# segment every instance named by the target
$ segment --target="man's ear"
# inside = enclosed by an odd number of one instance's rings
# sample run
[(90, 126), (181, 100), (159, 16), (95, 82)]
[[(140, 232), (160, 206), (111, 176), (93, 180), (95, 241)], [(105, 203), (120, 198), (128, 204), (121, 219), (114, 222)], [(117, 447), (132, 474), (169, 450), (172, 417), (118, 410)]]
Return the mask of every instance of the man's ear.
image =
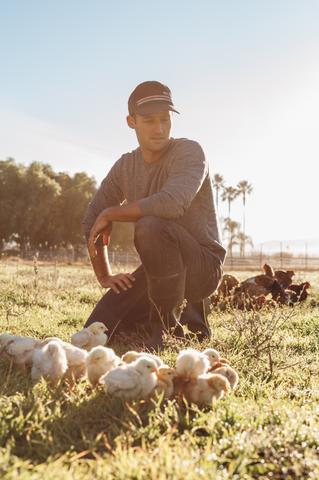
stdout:
[(133, 129), (135, 129), (136, 125), (135, 118), (133, 116), (129, 115), (126, 118), (128, 126)]

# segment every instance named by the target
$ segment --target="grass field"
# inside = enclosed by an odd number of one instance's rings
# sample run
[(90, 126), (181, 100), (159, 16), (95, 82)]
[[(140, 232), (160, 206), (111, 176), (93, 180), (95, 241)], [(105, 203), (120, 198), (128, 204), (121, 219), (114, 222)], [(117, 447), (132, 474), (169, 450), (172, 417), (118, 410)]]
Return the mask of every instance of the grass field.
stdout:
[[(240, 374), (240, 387), (214, 407), (201, 410), (192, 405), (179, 407), (173, 400), (161, 405), (160, 399), (151, 403), (137, 402), (127, 405), (106, 396), (103, 391), (92, 391), (84, 380), (71, 392), (62, 385), (54, 392), (44, 382), (33, 386), (30, 379), (11, 367), (6, 359), (0, 359), (0, 479), (109, 479), (217, 479), (319, 479), (319, 273), (299, 274), (298, 279), (310, 278), (312, 286), (310, 298), (303, 305), (257, 313), (213, 312), (210, 319), (214, 335), (209, 344), (190, 343), (194, 348), (215, 347), (230, 360)], [(56, 336), (68, 341), (71, 334), (82, 326), (93, 307), (102, 294), (89, 267), (61, 266), (38, 266), (36, 272), (32, 265), (0, 263), (0, 330), (37, 337)], [(171, 340), (162, 355), (166, 363), (173, 364), (180, 347)], [(118, 345), (117, 353), (122, 354), (130, 345)]]

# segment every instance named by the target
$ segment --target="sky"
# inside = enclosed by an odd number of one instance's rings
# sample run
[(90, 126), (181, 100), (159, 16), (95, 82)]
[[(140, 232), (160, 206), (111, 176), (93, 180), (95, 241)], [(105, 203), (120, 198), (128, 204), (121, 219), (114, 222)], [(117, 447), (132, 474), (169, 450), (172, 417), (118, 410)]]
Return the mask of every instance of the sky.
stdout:
[[(1, 0), (0, 8), (0, 159), (11, 157), (24, 164), (36, 161), (50, 163), (56, 171), (86, 171), (100, 182), (120, 155), (137, 147), (135, 135), (126, 125), (128, 96), (138, 83), (147, 80), (158, 80), (170, 86), (175, 104), (182, 115), (174, 115), (172, 133), (174, 138), (185, 137), (199, 141), (210, 163), (211, 171), (222, 175), (227, 185), (235, 186), (241, 180), (248, 180), (254, 187), (247, 201), (246, 230), (256, 244), (273, 240), (319, 240), (319, 230), (316, 216), (319, 164), (319, 1), (311, 0), (219, 0), (163, 0), (159, 2), (139, 0), (43, 1)], [(231, 215), (234, 220), (241, 221), (242, 211), (239, 199), (233, 205)], [(220, 215), (226, 215), (226, 204), (220, 204)]]

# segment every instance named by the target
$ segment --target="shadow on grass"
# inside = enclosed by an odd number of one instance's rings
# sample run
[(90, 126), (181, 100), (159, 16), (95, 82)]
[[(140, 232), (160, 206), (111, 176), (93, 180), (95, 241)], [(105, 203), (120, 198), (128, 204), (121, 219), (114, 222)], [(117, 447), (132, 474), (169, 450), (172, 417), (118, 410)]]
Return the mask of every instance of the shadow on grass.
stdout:
[(0, 395), (9, 397), (14, 395), (18, 393), (27, 394), (32, 388), (32, 384), (29, 372), (25, 374), (19, 369), (15, 366), (7, 359), (1, 357), (0, 364), (0, 373), (1, 377), (0, 390)]
[[(107, 454), (112, 454), (119, 444), (132, 447), (139, 447), (145, 444), (149, 445), (166, 434), (178, 436), (186, 430), (191, 430), (194, 426), (193, 421), (199, 410), (182, 406), (178, 406), (175, 401), (163, 402), (161, 397), (155, 400), (126, 403), (114, 398), (110, 398), (102, 391), (92, 392), (88, 385), (81, 385), (80, 398), (76, 392), (69, 393), (64, 390), (50, 391), (42, 384), (39, 389), (43, 388), (41, 400), (37, 400), (37, 387), (29, 394), (29, 398), (24, 401), (19, 409), (29, 417), (27, 422), (23, 419), (24, 424), (19, 427), (11, 428), (7, 435), (6, 442), (10, 444), (12, 453), (20, 458), (30, 460), (36, 463), (42, 463), (53, 457), (68, 453), (88, 459)], [(203, 429), (199, 429), (198, 434), (203, 436)]]

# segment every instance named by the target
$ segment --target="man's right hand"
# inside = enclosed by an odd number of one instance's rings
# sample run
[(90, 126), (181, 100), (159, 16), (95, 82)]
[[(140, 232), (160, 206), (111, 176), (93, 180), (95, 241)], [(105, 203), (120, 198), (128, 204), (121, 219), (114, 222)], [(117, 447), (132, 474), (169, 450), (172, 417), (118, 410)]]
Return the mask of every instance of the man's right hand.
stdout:
[(131, 288), (135, 279), (132, 274), (128, 273), (119, 273), (121, 274), (109, 275), (98, 279), (98, 280), (100, 284), (103, 288), (111, 288), (115, 293), (119, 294), (122, 290), (126, 291), (129, 288)]

